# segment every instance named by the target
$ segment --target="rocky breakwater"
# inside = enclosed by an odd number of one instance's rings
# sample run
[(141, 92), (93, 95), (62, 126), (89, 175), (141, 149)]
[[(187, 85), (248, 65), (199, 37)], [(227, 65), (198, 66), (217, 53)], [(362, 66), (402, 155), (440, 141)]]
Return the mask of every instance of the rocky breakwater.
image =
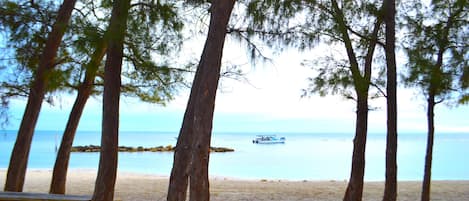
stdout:
[[(169, 146), (148, 147), (144, 147), (140, 146), (138, 147), (124, 146), (119, 146), (118, 149), (119, 152), (172, 152), (176, 148), (171, 145), (167, 145)], [(73, 146), (71, 150), (73, 152), (100, 152), (101, 147), (96, 145), (88, 145), (86, 146)], [(234, 152), (234, 149), (223, 147), (210, 147), (210, 152)]]

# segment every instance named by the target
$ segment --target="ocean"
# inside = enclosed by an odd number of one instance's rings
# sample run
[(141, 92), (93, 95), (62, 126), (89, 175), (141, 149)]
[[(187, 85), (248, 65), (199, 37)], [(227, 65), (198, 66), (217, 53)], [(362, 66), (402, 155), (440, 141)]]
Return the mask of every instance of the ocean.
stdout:
[[(258, 134), (272, 134), (270, 133), (213, 133), (211, 146), (233, 148), (236, 152), (220, 153), (211, 153), (210, 158), (209, 175), (216, 177), (222, 177), (242, 179), (303, 180), (349, 180), (351, 165), (353, 133), (276, 133), (276, 135), (286, 137), (286, 143), (266, 145), (262, 144), (253, 144), (252, 140)], [(469, 133), (437, 133), (435, 139), (432, 174), (432, 180), (469, 180)], [(422, 180), (426, 145), (426, 133), (400, 133), (398, 144), (398, 180), (405, 181), (417, 181)], [(172, 167), (173, 153), (139, 152), (141, 153), (119, 153), (119, 164), (118, 171), (125, 172), (150, 174), (169, 176)], [(53, 169), (57, 148), (60, 144), (61, 131), (37, 131), (34, 136), (28, 164), (28, 169)], [(385, 134), (369, 134), (366, 150), (366, 158), (365, 181), (383, 181), (385, 177)], [(139, 146), (148, 147), (176, 145), (178, 132), (132, 132), (126, 131), (120, 133), (119, 144), (123, 146)], [(16, 137), (17, 131), (0, 131), (0, 169), (6, 169)], [(70, 169), (98, 169), (99, 153), (72, 153), (70, 163)], [(76, 136), (74, 145), (100, 145), (100, 131), (88, 132), (79, 131)]]

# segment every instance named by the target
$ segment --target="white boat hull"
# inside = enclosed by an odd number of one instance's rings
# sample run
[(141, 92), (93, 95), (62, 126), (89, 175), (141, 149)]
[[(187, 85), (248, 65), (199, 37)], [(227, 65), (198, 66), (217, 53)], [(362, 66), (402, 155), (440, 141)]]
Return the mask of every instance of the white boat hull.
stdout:
[(281, 137), (279, 138), (272, 136), (262, 136), (255, 138), (253, 141), (253, 143), (258, 144), (281, 144), (285, 143), (285, 137)]

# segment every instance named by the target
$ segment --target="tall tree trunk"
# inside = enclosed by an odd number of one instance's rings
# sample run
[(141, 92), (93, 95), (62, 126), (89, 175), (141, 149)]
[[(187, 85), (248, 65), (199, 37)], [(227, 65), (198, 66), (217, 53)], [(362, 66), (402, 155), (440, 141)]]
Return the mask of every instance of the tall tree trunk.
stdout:
[[(182, 126), (179, 134), (177, 143), (175, 148), (174, 155), (173, 165), (170, 178), (168, 190), (167, 201), (182, 201), (186, 199), (188, 185), (189, 169), (191, 165), (191, 154), (193, 138), (193, 124), (192, 120), (194, 112), (193, 100), (195, 97), (191, 94), (196, 94), (198, 84), (195, 82), (193, 82), (191, 93), (185, 113)], [(197, 80), (197, 73), (194, 80)]]
[(208, 35), (197, 71), (194, 80), (185, 114), (183, 123), (175, 150), (173, 167), (171, 175), (167, 201), (180, 201), (186, 199), (188, 180), (190, 181), (190, 200), (199, 201), (209, 201), (209, 195), (208, 167), (209, 159), (209, 151), (216, 94), (220, 72), (221, 62), (223, 49), (226, 33), (226, 29), (235, 1), (236, 0), (214, 0), (211, 6), (211, 15)]
[[(423, 177), (421, 200), (424, 201), (430, 201), (431, 179), (432, 157), (433, 153), (434, 135), (435, 130), (434, 125), (434, 109), (437, 103), (436, 103), (435, 99), (437, 95), (437, 88), (441, 83), (441, 79), (436, 79), (441, 77), (441, 68), (443, 64), (443, 57), (445, 50), (445, 48), (440, 47), (439, 51), (438, 51), (436, 64), (432, 67), (432, 71), (431, 75), (432, 79), (429, 85), (428, 91), (427, 108), (427, 127), (428, 131), (427, 138), (427, 145), (425, 158), (424, 179)], [(444, 30), (445, 34), (442, 35), (447, 36), (449, 31), (449, 27), (453, 24), (450, 17)], [(444, 38), (443, 40), (447, 43), (448, 39)]]
[(234, 4), (236, 0), (219, 0), (212, 1), (210, 22), (208, 34), (205, 45), (198, 68), (200, 75), (198, 80), (200, 89), (196, 95), (193, 124), (194, 139), (192, 149), (192, 168), (190, 176), (190, 201), (208, 201), (210, 197), (209, 192), (209, 178), (208, 174), (209, 156), (209, 150), (211, 138), (212, 126), (216, 95), (220, 73), (221, 63), (223, 50), (227, 27)]
[(440, 86), (442, 81), (441, 77), (443, 62), (443, 56), (448, 47), (449, 43), (449, 38), (450, 29), (454, 26), (454, 21), (464, 10), (464, 6), (467, 5), (456, 1), (454, 5), (457, 9), (453, 12), (450, 12), (451, 16), (448, 16), (446, 24), (441, 35), (439, 47), (437, 55), (437, 60), (435, 65), (432, 70), (430, 85), (428, 89), (427, 110), (427, 127), (428, 131), (424, 173), (422, 188), (421, 201), (430, 201), (431, 185), (431, 175), (432, 161), (434, 138), (435, 129), (434, 126), (434, 109), (437, 103), (435, 99), (438, 94), (438, 86)]
[(71, 16), (76, 0), (64, 0), (58, 12), (57, 19), (53, 26), (52, 30), (49, 34), (37, 69), (35, 78), (30, 89), (28, 100), (12, 153), (8, 170), (4, 191), (12, 191), (21, 192), (23, 188), (29, 154), (33, 135), (44, 97), (46, 92), (48, 81), (49, 72), (54, 68), (55, 58), (60, 44)]
[(395, 49), (395, 14), (396, 10), (395, 5), (395, 0), (384, 0), (384, 19), (386, 26), (385, 36), (386, 40), (385, 45), (385, 49), (387, 68), (387, 134), (386, 157), (386, 175), (383, 201), (395, 201), (397, 198), (397, 137), (398, 139), (397, 130), (397, 106), (396, 89), (397, 83)]
[[(441, 81), (440, 79), (434, 79), (441, 76), (441, 69), (443, 62), (444, 48), (440, 48), (437, 55), (437, 61), (435, 66), (433, 67), (431, 77), (433, 78), (428, 89), (427, 110), (427, 127), (428, 131), (427, 138), (427, 144), (425, 160), (424, 177), (422, 185), (422, 189), (421, 200), (424, 201), (430, 201), (431, 177), (432, 159), (434, 139), (434, 134), (435, 130), (434, 125), (434, 109), (436, 105), (435, 97), (437, 96), (437, 87)], [(448, 24), (445, 30), (447, 36), (448, 29), (451, 25), (452, 21), (448, 19)]]
[(358, 94), (357, 107), (356, 124), (356, 128), (354, 141), (352, 161), (352, 167), (351, 171), (350, 178), (343, 200), (346, 201), (359, 201), (362, 199), (364, 174), (365, 168), (365, 150), (367, 138), (368, 109), (368, 97), (367, 93), (363, 94)]
[(121, 81), (121, 73), (123, 57), (123, 46), (127, 24), (127, 20), (130, 6), (130, 0), (122, 0), (118, 1), (113, 1), (113, 7), (107, 37), (105, 38), (108, 42), (107, 56), (105, 66), (103, 101), (103, 115), (102, 126), (101, 149), (98, 173), (96, 180), (92, 201), (112, 201), (114, 196), (115, 184), (117, 174), (118, 146), (119, 120), (119, 108)]
[(434, 139), (434, 109), (436, 104), (435, 103), (435, 95), (434, 93), (430, 93), (427, 102), (427, 125), (428, 129), (427, 144), (425, 160), (424, 176), (423, 180), (422, 189), (421, 200), (424, 201), (429, 201), (430, 199), (431, 179), (432, 159)]
[(70, 155), (71, 150), (77, 128), (83, 111), (87, 101), (91, 94), (93, 87), (93, 85), (97, 70), (101, 61), (104, 56), (107, 46), (103, 39), (97, 46), (97, 48), (91, 58), (90, 62), (86, 66), (86, 74), (83, 82), (79, 88), (78, 92), (77, 97), (71, 111), (65, 130), (63, 134), (61, 144), (57, 156), (53, 171), (52, 179), (50, 189), (50, 193), (55, 194), (64, 194), (66, 187), (66, 180)]
[(365, 63), (363, 69), (363, 76), (360, 69), (357, 58), (354, 52), (352, 41), (349, 36), (346, 22), (342, 11), (339, 7), (336, 0), (331, 0), (332, 8), (334, 13), (334, 17), (341, 33), (341, 34), (350, 64), (350, 70), (353, 78), (354, 86), (357, 97), (356, 131), (355, 132), (350, 179), (343, 199), (345, 201), (359, 201), (362, 199), (364, 174), (365, 168), (365, 152), (367, 137), (368, 112), (368, 94), (372, 70), (372, 60), (378, 37), (379, 29), (382, 23), (382, 19), (377, 17), (370, 39), (365, 59)]

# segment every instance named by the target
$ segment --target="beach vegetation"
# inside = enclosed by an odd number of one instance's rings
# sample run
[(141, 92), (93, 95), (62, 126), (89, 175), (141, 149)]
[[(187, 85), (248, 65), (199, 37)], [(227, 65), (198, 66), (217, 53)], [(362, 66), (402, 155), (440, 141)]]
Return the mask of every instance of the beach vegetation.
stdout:
[(119, 123), (119, 108), (121, 88), (121, 74), (124, 55), (124, 40), (126, 32), (130, 6), (130, 0), (121, 0), (112, 2), (112, 9), (110, 21), (105, 40), (109, 43), (106, 53), (106, 60), (104, 70), (103, 108), (101, 147), (98, 172), (92, 199), (94, 201), (110, 201), (114, 200), (115, 183), (117, 175), (117, 167)]
[[(210, 19), (207, 36), (200, 60), (192, 84), (191, 90), (184, 116), (182, 126), (180, 130), (175, 150), (173, 165), (171, 172), (167, 201), (176, 201), (185, 200), (189, 184), (189, 200), (209, 200), (210, 196), (208, 175), (209, 153), (216, 93), (220, 76), (223, 50), (229, 20), (236, 0), (218, 0), (209, 2), (210, 7), (208, 10), (210, 14)], [(193, 5), (208, 4), (205, 1), (187, 1)]]
[(386, 156), (385, 185), (383, 199), (383, 201), (395, 201), (397, 198), (397, 146), (398, 142), (397, 123), (397, 75), (396, 52), (396, 0), (384, 0), (383, 5), (385, 29), (385, 45), (384, 43), (386, 66), (386, 85), (387, 119)]
[[(452, 105), (469, 104), (468, 5), (466, 0), (403, 1), (385, 0), (234, 0), (141, 1), (123, 0), (114, 1), (64, 0), (62, 6), (56, 1), (0, 1), (0, 31), (7, 47), (0, 61), (0, 77), (0, 120), (8, 121), (8, 105), (13, 98), (27, 98), (27, 103), (10, 160), (4, 191), (22, 191), (24, 183), (29, 153), (37, 119), (43, 102), (54, 104), (60, 94), (77, 94), (64, 131), (53, 172), (50, 193), (64, 195), (70, 152), (101, 152), (92, 200), (113, 200), (117, 174), (118, 152), (174, 152), (167, 195), (167, 201), (194, 200), (210, 200), (208, 167), (211, 152), (232, 152), (231, 148), (211, 147), (212, 130), (217, 90), (221, 76), (241, 77), (242, 73), (234, 67), (234, 72), (223, 72), (222, 58), (226, 35), (232, 36), (246, 45), (252, 64), (259, 58), (268, 61), (256, 43), (262, 43), (278, 52), (291, 48), (300, 51), (312, 50), (326, 44), (330, 50), (323, 55), (312, 53), (310, 58), (303, 61), (303, 66), (313, 70), (301, 97), (337, 95), (355, 102), (355, 125), (350, 176), (343, 197), (344, 201), (362, 201), (364, 185), (366, 147), (368, 132), (368, 118), (372, 99), (386, 96), (387, 104), (386, 175), (383, 201), (395, 201), (397, 197), (397, 105), (396, 22), (402, 30), (404, 50), (407, 56), (406, 70), (401, 74), (405, 86), (418, 88), (427, 101), (427, 144), (421, 201), (429, 201), (435, 125), (435, 107), (442, 102)], [(186, 73), (194, 73), (191, 89), (176, 146), (142, 147), (118, 146), (119, 124), (119, 108), (121, 95), (136, 98), (142, 101), (164, 105), (171, 101), (181, 86), (190, 86), (186, 82)], [(181, 51), (183, 26), (192, 22), (180, 9), (186, 6), (211, 18), (201, 20), (204, 27), (195, 31), (206, 32), (206, 40), (198, 63), (180, 64), (174, 55)], [(103, 110), (100, 146), (93, 145), (72, 147), (78, 125), (88, 99), (102, 94)], [(396, 18), (396, 3), (401, 15)]]
[[(75, 6), (76, 0), (65, 0), (59, 8), (56, 16), (49, 19), (55, 19), (53, 24), (50, 28), (44, 24), (41, 27), (46, 29), (45, 33), (48, 33), (46, 38), (42, 44), (43, 46), (39, 52), (39, 56), (35, 62), (35, 70), (32, 77), (31, 83), (28, 83), (29, 88), (28, 99), (18, 133), (15, 145), (13, 149), (9, 164), (5, 186), (5, 191), (12, 191), (21, 192), (23, 188), (29, 154), (33, 135), (35, 127), (44, 98), (48, 88), (52, 85), (49, 78), (54, 75), (54, 70), (56, 66), (57, 62), (56, 58), (58, 54), (59, 47), (70, 20), (72, 12)], [(5, 2), (9, 8), (18, 8), (9, 2)], [(31, 1), (33, 7), (35, 6), (34, 1)]]
[(382, 40), (384, 36), (383, 21), (383, 8), (380, 1), (338, 1), (334, 0), (318, 1), (251, 1), (248, 5), (250, 17), (248, 22), (252, 35), (258, 35), (261, 39), (270, 40), (269, 45), (282, 48), (287, 45), (301, 50), (312, 49), (320, 44), (326, 44), (333, 49), (346, 55), (342, 56), (336, 52), (328, 56), (320, 57), (316, 55), (311, 55), (312, 59), (304, 61), (304, 66), (312, 68), (317, 74), (310, 78), (310, 84), (303, 92), (305, 97), (317, 94), (324, 96), (329, 94), (342, 96), (356, 102), (356, 126), (350, 178), (346, 192), (343, 200), (361, 200), (362, 196), (365, 165), (365, 148), (366, 144), (369, 106), (369, 99), (384, 96), (384, 92), (379, 88), (385, 84), (382, 78), (385, 72), (383, 62), (377, 62), (372, 58), (383, 53), (375, 50), (378, 45), (384, 46)]
[(422, 2), (415, 4), (415, 2), (406, 2), (405, 12), (402, 15), (403, 19), (402, 24), (403, 28), (406, 32), (406, 36), (403, 43), (408, 61), (406, 68), (402, 75), (405, 86), (418, 88), (421, 93), (426, 99), (427, 117), (427, 142), (421, 198), (422, 201), (426, 201), (430, 200), (431, 182), (431, 175), (435, 129), (435, 107), (439, 104), (445, 102), (450, 105), (455, 105), (468, 103), (469, 89), (469, 47), (466, 42), (469, 41), (469, 27), (468, 18), (469, 4), (464, 0), (436, 0), (428, 3)]
[[(121, 90), (124, 95), (137, 97), (142, 101), (160, 104), (164, 105), (173, 98), (173, 94), (177, 93), (177, 89), (185, 84), (183, 78), (185, 68), (170, 67), (170, 65), (164, 56), (176, 52), (182, 41), (180, 33), (182, 25), (176, 15), (176, 11), (172, 4), (133, 4), (129, 9), (130, 14), (127, 20), (126, 36), (124, 40), (124, 58), (125, 68), (121, 74), (124, 79), (121, 83)], [(63, 136), (54, 169), (50, 192), (63, 194), (65, 190), (65, 181), (70, 151), (78, 124), (83, 110), (90, 95), (97, 94), (96, 88), (102, 86), (102, 60), (107, 47), (109, 33), (103, 34), (100, 27), (109, 17), (98, 18), (94, 13), (98, 10), (92, 2), (87, 2), (80, 10), (81, 15), (77, 17), (77, 30), (88, 30), (83, 33), (75, 32), (79, 37), (92, 38), (86, 34), (96, 35), (98, 41), (93, 44), (88, 45), (89, 49), (94, 49), (95, 53), (91, 53), (89, 62), (85, 64), (85, 75), (78, 88), (77, 97), (71, 111)], [(109, 9), (109, 5), (103, 3), (99, 8), (103, 10)], [(153, 61), (155, 53), (160, 56), (161, 60), (157, 62)], [(93, 16), (97, 18), (88, 19), (88, 16)], [(82, 46), (78, 45), (77, 50)]]
[[(80, 1), (75, 8), (75, 14), (71, 16), (72, 23), (65, 32), (63, 40), (59, 48), (55, 66), (50, 76), (45, 100), (51, 104), (55, 104), (56, 97), (62, 92), (76, 93), (77, 95), (65, 128), (53, 174), (50, 192), (63, 194), (65, 190), (66, 176), (70, 150), (80, 118), (89, 96), (101, 94), (103, 85), (103, 58), (107, 49), (107, 41), (104, 36), (112, 5), (108, 3), (97, 3), (93, 1)], [(186, 86), (183, 74), (190, 71), (186, 65), (177, 66), (169, 63), (169, 56), (160, 56), (157, 62), (154, 55), (169, 55), (178, 51), (182, 40), (180, 33), (182, 29), (182, 24), (176, 16), (176, 11), (172, 4), (155, 4), (140, 2), (132, 5), (128, 28), (131, 36), (125, 38), (125, 48), (124, 55), (126, 64), (123, 73), (122, 94), (131, 97), (136, 97), (143, 101), (165, 105), (171, 99), (181, 86)], [(4, 73), (1, 85), (2, 95), (1, 119), (8, 122), (8, 106), (11, 99), (29, 97), (29, 89), (47, 34), (57, 14), (57, 6), (53, 2), (35, 1), (1, 1), (5, 5), (0, 11), (3, 15), (1, 19), (2, 29), (6, 36), (7, 50), (11, 50), (10, 58), (3, 60), (5, 67), (1, 69)]]

